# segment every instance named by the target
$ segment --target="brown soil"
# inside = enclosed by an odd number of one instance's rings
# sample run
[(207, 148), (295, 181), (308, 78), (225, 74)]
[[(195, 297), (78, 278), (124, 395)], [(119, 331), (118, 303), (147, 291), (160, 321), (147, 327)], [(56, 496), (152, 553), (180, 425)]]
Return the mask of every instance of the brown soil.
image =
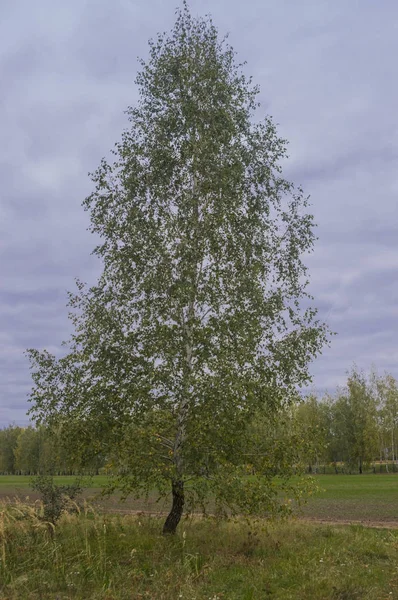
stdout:
[(398, 521), (384, 520), (352, 520), (341, 519), (337, 520), (327, 519), (311, 518), (305, 517), (302, 518), (298, 517), (297, 521), (306, 523), (319, 524), (326, 524), (335, 526), (340, 525), (360, 525), (364, 527), (386, 529), (398, 529)]
[[(137, 515), (161, 517), (167, 516), (168, 512), (168, 502), (159, 504), (153, 499), (149, 499), (145, 505), (139, 500), (130, 500), (125, 503), (121, 503), (117, 497), (105, 498), (97, 497), (93, 494), (93, 490), (84, 492), (83, 497), (86, 497), (95, 510), (99, 512), (128, 515)], [(398, 520), (384, 519), (377, 520), (367, 519), (347, 519), (325, 518), (302, 516), (298, 516), (293, 518), (299, 523), (320, 524), (337, 526), (360, 525), (364, 527), (384, 529), (398, 529)], [(25, 503), (29, 497), (29, 502), (33, 504), (40, 496), (27, 489), (25, 493), (20, 492), (17, 494), (0, 492), (0, 501), (8, 500), (12, 502), (15, 498)]]

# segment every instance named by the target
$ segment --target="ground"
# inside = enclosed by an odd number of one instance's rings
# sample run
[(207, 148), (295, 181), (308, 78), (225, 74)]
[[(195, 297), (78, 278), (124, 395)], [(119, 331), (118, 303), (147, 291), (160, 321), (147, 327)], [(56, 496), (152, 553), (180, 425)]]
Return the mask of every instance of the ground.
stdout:
[[(306, 520), (348, 523), (353, 522), (378, 526), (383, 525), (391, 527), (398, 526), (398, 474), (370, 475), (319, 475), (315, 477), (320, 490), (301, 510), (298, 516)], [(121, 504), (117, 495), (116, 495), (107, 499), (96, 498), (95, 505), (110, 512), (128, 513), (134, 511), (143, 511), (155, 514), (162, 514), (169, 509), (169, 500), (156, 503), (156, 495), (150, 496), (147, 502), (130, 499)], [(0, 498), (12, 497), (16, 495), (23, 498), (28, 495), (32, 500), (38, 497), (29, 490), (30, 477), (18, 476), (0, 476)], [(91, 489), (86, 490), (85, 495), (92, 498), (107, 481), (106, 477), (99, 476), (92, 479)], [(55, 479), (59, 483), (67, 483), (75, 478), (61, 477)]]
[[(155, 504), (152, 497), (147, 504), (130, 501), (122, 506), (115, 496), (105, 502), (96, 499), (97, 509), (93, 511), (88, 507), (79, 514), (64, 515), (55, 529), (39, 519), (31, 503), (34, 497), (29, 488), (29, 478), (0, 477), (0, 564), (0, 600), (258, 600), (373, 600), (398, 599), (398, 475), (318, 476), (317, 481), (322, 490), (310, 500), (298, 519), (274, 524), (259, 518), (251, 523), (238, 519), (220, 522), (212, 518), (183, 518), (176, 536), (161, 536), (162, 519), (137, 512), (142, 509), (154, 513), (167, 508)], [(86, 494), (93, 496), (105, 482), (97, 477)], [(21, 500), (11, 503), (6, 500), (17, 494)], [(63, 477), (58, 483), (68, 482)]]

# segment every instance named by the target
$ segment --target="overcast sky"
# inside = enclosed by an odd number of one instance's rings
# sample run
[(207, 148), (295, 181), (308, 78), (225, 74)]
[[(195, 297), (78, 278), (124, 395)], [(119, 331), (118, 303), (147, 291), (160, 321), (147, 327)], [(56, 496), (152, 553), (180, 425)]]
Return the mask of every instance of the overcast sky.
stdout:
[[(230, 42), (261, 88), (262, 109), (279, 123), (279, 133), (291, 142), (285, 175), (311, 194), (320, 239), (313, 255), (307, 259), (311, 275), (311, 288), (320, 314), (338, 334), (312, 368), (315, 389), (322, 391), (343, 383), (353, 362), (368, 371), (373, 363), (381, 373), (386, 370), (398, 377), (398, 112), (398, 82), (396, 57), (398, 53), (398, 0), (218, 0), (206, 1), (190, 0), (193, 15), (210, 13), (221, 34), (230, 32)], [(96, 241), (87, 231), (88, 217), (80, 205), (93, 188), (87, 173), (95, 169), (128, 124), (123, 111), (136, 101), (137, 56), (147, 58), (147, 39), (173, 26), (178, 0), (0, 0), (0, 427), (13, 421), (26, 425), (27, 395), (31, 386), (28, 362), (22, 353), (28, 346), (58, 352), (71, 331), (66, 308), (66, 290), (74, 290), (74, 276), (93, 284), (100, 270), (96, 260), (89, 255)]]

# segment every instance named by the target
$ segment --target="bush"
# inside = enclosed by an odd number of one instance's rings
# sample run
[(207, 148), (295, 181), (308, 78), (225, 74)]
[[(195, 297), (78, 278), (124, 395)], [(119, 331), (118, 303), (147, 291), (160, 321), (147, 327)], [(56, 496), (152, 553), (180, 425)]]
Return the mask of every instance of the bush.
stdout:
[(72, 500), (73, 502), (82, 491), (81, 481), (77, 479), (72, 485), (56, 485), (52, 476), (45, 476), (41, 475), (33, 478), (31, 485), (32, 489), (40, 493), (44, 508), (43, 519), (44, 520), (55, 525), (63, 513), (67, 511)]

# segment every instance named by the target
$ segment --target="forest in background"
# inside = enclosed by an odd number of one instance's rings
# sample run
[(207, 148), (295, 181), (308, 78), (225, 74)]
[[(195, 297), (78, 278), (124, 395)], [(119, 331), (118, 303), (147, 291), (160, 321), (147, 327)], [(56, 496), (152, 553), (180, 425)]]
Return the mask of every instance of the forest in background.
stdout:
[[(320, 398), (313, 395), (306, 396), (301, 403), (281, 409), (276, 416), (262, 418), (253, 423), (255, 435), (268, 440), (269, 452), (273, 459), (273, 469), (278, 471), (278, 461), (292, 461), (298, 472), (306, 471), (310, 473), (337, 473), (398, 472), (398, 381), (388, 373), (380, 376), (373, 372), (367, 375), (353, 367), (345, 386), (337, 390), (335, 394), (327, 394)], [(95, 474), (115, 474), (124, 468), (117, 454), (111, 456), (102, 454), (100, 449), (83, 462), (74, 458), (74, 454), (64, 442), (61, 430), (50, 430), (44, 427), (10, 425), (0, 430), (0, 474), (15, 475), (36, 475), (40, 473), (49, 473), (57, 475), (73, 475), (81, 472)], [(251, 456), (247, 456), (249, 472)]]

